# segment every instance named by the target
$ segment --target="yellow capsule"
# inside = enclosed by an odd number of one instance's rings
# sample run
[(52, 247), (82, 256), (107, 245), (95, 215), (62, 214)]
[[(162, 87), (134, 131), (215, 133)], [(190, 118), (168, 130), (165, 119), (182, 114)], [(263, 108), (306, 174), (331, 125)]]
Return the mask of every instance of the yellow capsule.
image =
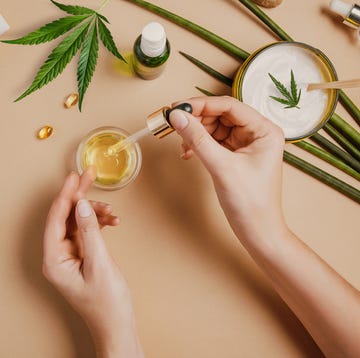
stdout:
[(66, 108), (70, 108), (78, 103), (78, 99), (79, 97), (77, 93), (71, 93), (65, 100), (64, 105)]
[(47, 125), (43, 127), (37, 132), (37, 138), (41, 140), (43, 140), (49, 138), (53, 133), (53, 127)]

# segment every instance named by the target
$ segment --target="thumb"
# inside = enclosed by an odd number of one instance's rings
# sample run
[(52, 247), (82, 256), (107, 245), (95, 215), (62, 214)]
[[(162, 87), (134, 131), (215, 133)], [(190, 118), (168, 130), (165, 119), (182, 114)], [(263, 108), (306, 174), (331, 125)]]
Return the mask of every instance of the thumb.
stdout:
[(196, 153), (196, 154), (209, 170), (213, 169), (216, 164), (220, 159), (219, 156), (221, 152), (221, 147), (207, 131), (205, 127), (191, 114), (187, 112), (179, 110), (173, 110), (170, 115), (170, 123), (177, 132), (183, 139), (185, 144)]
[(77, 204), (76, 209), (76, 215), (75, 215), (80, 237), (81, 242), (83, 250), (83, 255), (85, 259), (94, 259), (99, 256), (106, 252), (106, 248), (100, 230), (97, 218), (95, 213), (91, 205), (88, 200), (84, 199), (80, 199)]

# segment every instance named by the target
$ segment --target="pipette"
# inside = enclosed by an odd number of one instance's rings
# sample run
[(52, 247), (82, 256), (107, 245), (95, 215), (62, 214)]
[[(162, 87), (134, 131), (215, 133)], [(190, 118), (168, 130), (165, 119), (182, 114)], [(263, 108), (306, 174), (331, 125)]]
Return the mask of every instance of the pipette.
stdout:
[(174, 130), (170, 123), (169, 118), (171, 111), (177, 109), (192, 113), (192, 106), (187, 103), (183, 103), (179, 105), (172, 108), (166, 106), (151, 114), (147, 118), (146, 127), (134, 133), (128, 137), (111, 146), (107, 150), (107, 155), (114, 155), (125, 149), (127, 146), (136, 142), (142, 138), (147, 135), (152, 134), (158, 138), (162, 138), (167, 135), (174, 131)]

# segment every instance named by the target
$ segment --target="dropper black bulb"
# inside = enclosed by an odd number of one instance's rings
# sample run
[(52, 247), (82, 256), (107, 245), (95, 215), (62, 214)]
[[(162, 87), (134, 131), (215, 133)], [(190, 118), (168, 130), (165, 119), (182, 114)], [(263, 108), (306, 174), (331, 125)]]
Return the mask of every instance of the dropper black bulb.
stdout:
[(172, 108), (167, 110), (165, 114), (166, 120), (171, 126), (171, 124), (169, 120), (170, 114), (173, 110), (177, 109), (185, 111), (189, 113), (192, 113), (193, 110), (191, 105), (188, 103), (182, 103)]

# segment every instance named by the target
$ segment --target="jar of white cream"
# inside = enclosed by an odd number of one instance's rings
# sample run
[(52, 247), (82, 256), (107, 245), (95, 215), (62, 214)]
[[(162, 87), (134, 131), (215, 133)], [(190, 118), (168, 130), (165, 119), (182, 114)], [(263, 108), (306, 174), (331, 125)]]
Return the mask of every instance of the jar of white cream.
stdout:
[[(332, 81), (337, 80), (337, 75), (333, 65), (324, 53), (319, 50), (304, 43), (292, 42), (278, 42), (264, 47), (249, 56), (236, 74), (233, 86), (233, 96), (256, 109), (266, 117), (282, 128), (287, 142), (294, 142), (310, 136), (316, 132), (324, 125), (334, 112), (338, 98), (338, 91), (334, 89), (328, 90), (307, 90), (308, 84)], [(273, 98), (284, 98), (269, 74), (278, 80), (291, 93), (291, 73), (292, 71), (297, 92), (300, 97), (298, 104), (291, 108)]]

